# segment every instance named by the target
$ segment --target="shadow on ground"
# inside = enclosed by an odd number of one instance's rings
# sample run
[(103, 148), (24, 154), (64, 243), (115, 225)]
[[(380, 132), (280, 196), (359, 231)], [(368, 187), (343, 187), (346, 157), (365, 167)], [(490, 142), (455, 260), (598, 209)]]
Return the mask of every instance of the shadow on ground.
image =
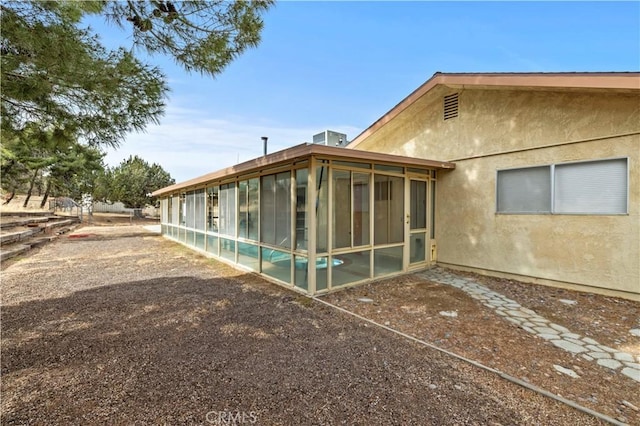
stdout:
[[(241, 285), (244, 277), (205, 279), (181, 276), (131, 282), (79, 291), (63, 298), (34, 301), (2, 307), (2, 424), (48, 423), (81, 424), (134, 424), (216, 423), (221, 413), (252, 413), (258, 424), (378, 424), (525, 423), (564, 424), (567, 409), (513, 385), (512, 392), (495, 393), (496, 378), (356, 320), (284, 290), (266, 291)], [(585, 424), (595, 424), (594, 419), (584, 417)]]

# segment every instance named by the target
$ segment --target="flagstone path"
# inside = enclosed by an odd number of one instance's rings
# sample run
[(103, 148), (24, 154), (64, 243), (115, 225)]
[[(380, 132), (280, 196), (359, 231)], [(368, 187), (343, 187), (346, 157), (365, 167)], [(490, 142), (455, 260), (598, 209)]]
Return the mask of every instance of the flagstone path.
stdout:
[(471, 297), (482, 302), (486, 306), (492, 309), (506, 320), (515, 324), (527, 332), (549, 341), (554, 345), (573, 354), (578, 354), (588, 361), (593, 361), (599, 365), (616, 371), (640, 383), (640, 359), (636, 359), (633, 355), (601, 344), (595, 340), (588, 337), (584, 337), (560, 325), (553, 323), (535, 312), (522, 306), (517, 302), (489, 289), (470, 278), (464, 277), (439, 268), (432, 268), (420, 274), (425, 279), (442, 284), (450, 285), (468, 293)]

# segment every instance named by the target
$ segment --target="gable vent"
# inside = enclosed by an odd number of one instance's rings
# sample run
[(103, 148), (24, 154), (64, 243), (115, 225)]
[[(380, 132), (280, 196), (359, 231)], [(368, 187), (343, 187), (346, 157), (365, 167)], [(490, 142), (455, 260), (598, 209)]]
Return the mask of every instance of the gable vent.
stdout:
[(444, 109), (444, 121), (453, 118), (458, 117), (458, 93), (444, 96), (444, 103), (443, 101)]

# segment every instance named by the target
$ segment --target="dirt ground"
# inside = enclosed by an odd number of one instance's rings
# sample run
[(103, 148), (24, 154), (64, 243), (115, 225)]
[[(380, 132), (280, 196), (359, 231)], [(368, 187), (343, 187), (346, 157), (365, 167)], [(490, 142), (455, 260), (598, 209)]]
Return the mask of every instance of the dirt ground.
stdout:
[(85, 215), (82, 222), (84, 225), (91, 226), (109, 226), (132, 225), (147, 225), (160, 224), (159, 219), (158, 218), (144, 217), (137, 217), (127, 214), (103, 213), (93, 213), (91, 216)]
[[(1, 424), (232, 424), (228, 419), (256, 424), (558, 424), (602, 424), (597, 419), (441, 353), (275, 285), (255, 275), (240, 272), (152, 234), (137, 226), (86, 226), (5, 267), (1, 277)], [(327, 300), (425, 340), (524, 379), (623, 421), (640, 424), (637, 412), (620, 402), (624, 399), (638, 408), (637, 383), (563, 352), (503, 320), (460, 291), (410, 276), (387, 280), (327, 296)], [(636, 345), (622, 330), (639, 317), (638, 304), (600, 296), (562, 295), (547, 287), (529, 291), (521, 284), (492, 280), (482, 282), (563, 325), (615, 347)], [(581, 380), (559, 375), (550, 367), (553, 363), (580, 369)], [(556, 298), (573, 298), (579, 302), (569, 311), (555, 302)], [(458, 310), (458, 318), (443, 318), (436, 313), (441, 310)], [(376, 302), (362, 305), (356, 298), (366, 294)]]
[[(528, 333), (498, 315), (491, 309), (455, 287), (426, 281), (415, 274), (403, 277), (374, 283), (331, 294), (323, 298), (331, 303), (445, 349), (506, 373), (626, 423), (640, 424), (640, 412), (635, 408), (640, 407), (640, 385), (631, 379), (557, 347), (545, 340)], [(506, 296), (552, 321), (586, 337), (590, 337), (608, 346), (640, 357), (640, 337), (629, 335), (629, 329), (640, 327), (640, 303), (622, 299), (517, 282), (510, 280), (486, 277), (469, 273), (458, 273), (475, 279), (483, 285)], [(581, 377), (573, 378), (555, 371), (553, 364), (575, 370)], [(440, 311), (456, 311), (458, 316), (454, 318), (440, 315)], [(374, 303), (362, 303), (357, 300), (364, 297), (373, 299)], [(563, 304), (560, 299), (577, 301), (574, 305)], [(623, 401), (630, 402), (633, 407), (626, 406)]]

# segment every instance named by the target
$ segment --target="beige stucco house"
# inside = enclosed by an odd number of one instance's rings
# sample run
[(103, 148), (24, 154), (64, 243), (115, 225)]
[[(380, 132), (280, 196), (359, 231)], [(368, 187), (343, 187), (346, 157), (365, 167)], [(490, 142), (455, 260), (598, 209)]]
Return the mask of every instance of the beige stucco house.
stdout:
[(195, 250), (304, 293), (315, 295), (373, 280), (439, 265), (533, 282), (609, 294), (640, 300), (640, 73), (436, 74), (344, 147), (303, 144), (155, 191), (161, 202), (162, 234)]
[(419, 158), (437, 159), (455, 164), (455, 168), (437, 171), (432, 245), (436, 247), (437, 263), (448, 267), (545, 284), (615, 295), (640, 300), (640, 73), (601, 73), (461, 74), (437, 73), (353, 140), (346, 148)]

